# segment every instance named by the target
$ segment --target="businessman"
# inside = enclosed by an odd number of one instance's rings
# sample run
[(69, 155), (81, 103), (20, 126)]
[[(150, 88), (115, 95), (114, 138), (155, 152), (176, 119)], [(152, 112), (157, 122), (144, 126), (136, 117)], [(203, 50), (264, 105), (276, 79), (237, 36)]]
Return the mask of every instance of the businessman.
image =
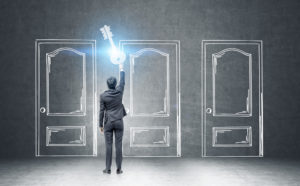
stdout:
[[(122, 164), (122, 146), (123, 130), (124, 126), (123, 121), (123, 117), (126, 116), (126, 112), (122, 103), (123, 94), (125, 83), (125, 73), (123, 69), (123, 63), (119, 64), (120, 74), (120, 81), (118, 86), (116, 86), (117, 82), (116, 77), (111, 77), (107, 79), (107, 84), (108, 88), (105, 92), (100, 95), (100, 117), (99, 115), (100, 128), (101, 134), (104, 131), (106, 150), (106, 169), (103, 170), (103, 173), (107, 174), (111, 174), (112, 155), (113, 133), (115, 133), (115, 138), (116, 160), (117, 169), (116, 172), (118, 174), (122, 174), (123, 172), (121, 168)], [(104, 122), (104, 127), (103, 125)]]

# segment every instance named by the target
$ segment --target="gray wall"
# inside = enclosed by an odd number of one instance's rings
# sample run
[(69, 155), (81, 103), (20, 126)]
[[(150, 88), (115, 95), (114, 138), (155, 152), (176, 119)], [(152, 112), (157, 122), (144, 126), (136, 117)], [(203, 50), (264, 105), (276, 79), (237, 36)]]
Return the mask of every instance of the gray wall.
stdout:
[(300, 30), (300, 4), (298, 0), (284, 1), (272, 0), (228, 0), (224, 1), (206, 0), (182, 1), (176, 0), (129, 0), (125, 1), (99, 0), (63, 0), (59, 1), (21, 0), (1, 0), (0, 5), (0, 65), (0, 93), (1, 97), (0, 112), (0, 157), (33, 157), (34, 153), (35, 115), (34, 106), (35, 102), (34, 91), (35, 74), (34, 61), (34, 42), (36, 38), (97, 39), (98, 55), (98, 89), (100, 93), (106, 88), (101, 80), (109, 76), (111, 72), (116, 72), (115, 67), (108, 63), (108, 59), (101, 50), (107, 46), (107, 42), (103, 41), (99, 28), (105, 24), (111, 25), (116, 39), (144, 39), (181, 40), (181, 54), (182, 132), (182, 154), (186, 157), (201, 157), (201, 151), (201, 97), (200, 93), (201, 87), (201, 40), (208, 39), (230, 39), (263, 40), (264, 44), (264, 123), (265, 157), (271, 157), (278, 156), (283, 157), (300, 156), (300, 106), (300, 72), (299, 54)]

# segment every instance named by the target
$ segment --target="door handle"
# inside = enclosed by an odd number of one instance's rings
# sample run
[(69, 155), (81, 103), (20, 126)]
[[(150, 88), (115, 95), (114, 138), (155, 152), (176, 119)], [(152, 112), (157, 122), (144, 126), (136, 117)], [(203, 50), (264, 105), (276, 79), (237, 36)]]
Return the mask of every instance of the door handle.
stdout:
[(129, 114), (130, 113), (130, 109), (129, 108), (125, 108), (126, 114)]
[(41, 113), (45, 113), (46, 112), (46, 108), (45, 107), (41, 107), (40, 110)]
[(207, 114), (211, 114), (212, 113), (212, 109), (211, 108), (207, 108), (206, 111)]

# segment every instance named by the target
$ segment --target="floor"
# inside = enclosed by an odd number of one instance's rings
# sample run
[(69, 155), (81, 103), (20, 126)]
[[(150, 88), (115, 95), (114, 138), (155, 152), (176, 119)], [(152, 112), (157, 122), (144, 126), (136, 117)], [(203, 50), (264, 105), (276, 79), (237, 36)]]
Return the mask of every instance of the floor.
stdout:
[(7, 186), (91, 186), (113, 186), (117, 185), (128, 186), (222, 186), (268, 186), (300, 186), (300, 160), (289, 160), (261, 158), (124, 158), (123, 163), (124, 174), (120, 175), (115, 174), (115, 165), (113, 161), (112, 175), (105, 175), (101, 172), (104, 167), (104, 159), (98, 158), (35, 158), (37, 159), (9, 160), (0, 160), (0, 185)]

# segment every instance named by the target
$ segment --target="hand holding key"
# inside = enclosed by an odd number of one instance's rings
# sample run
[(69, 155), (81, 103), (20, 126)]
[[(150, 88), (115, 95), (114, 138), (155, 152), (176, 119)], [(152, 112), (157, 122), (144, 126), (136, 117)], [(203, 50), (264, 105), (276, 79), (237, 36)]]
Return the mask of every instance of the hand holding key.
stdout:
[(120, 63), (119, 66), (119, 71), (124, 71), (124, 63)]

